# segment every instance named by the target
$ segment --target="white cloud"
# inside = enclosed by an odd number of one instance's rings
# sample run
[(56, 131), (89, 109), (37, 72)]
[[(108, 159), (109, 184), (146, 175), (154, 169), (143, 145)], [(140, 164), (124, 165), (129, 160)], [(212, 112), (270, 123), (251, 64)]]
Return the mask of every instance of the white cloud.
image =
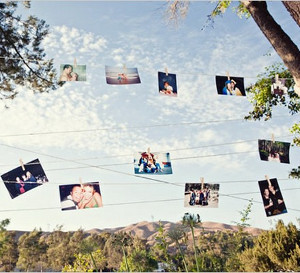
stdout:
[(65, 56), (75, 56), (83, 53), (94, 56), (104, 51), (107, 46), (107, 40), (102, 37), (91, 32), (87, 32), (83, 30), (78, 29), (74, 27), (70, 28), (64, 25), (62, 26), (55, 26), (51, 29), (51, 33), (44, 39), (43, 44), (47, 51), (51, 55), (55, 55), (55, 59), (60, 59)]

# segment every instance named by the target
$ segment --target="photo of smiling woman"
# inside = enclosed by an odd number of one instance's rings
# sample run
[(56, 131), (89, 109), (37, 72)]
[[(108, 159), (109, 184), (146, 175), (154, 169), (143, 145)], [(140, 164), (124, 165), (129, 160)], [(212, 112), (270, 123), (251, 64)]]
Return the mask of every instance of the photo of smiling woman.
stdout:
[(91, 208), (103, 207), (102, 201), (102, 197), (100, 193), (99, 183), (97, 182), (93, 182), (95, 183), (86, 183), (82, 185), (82, 198), (78, 205), (79, 210), (80, 209)]

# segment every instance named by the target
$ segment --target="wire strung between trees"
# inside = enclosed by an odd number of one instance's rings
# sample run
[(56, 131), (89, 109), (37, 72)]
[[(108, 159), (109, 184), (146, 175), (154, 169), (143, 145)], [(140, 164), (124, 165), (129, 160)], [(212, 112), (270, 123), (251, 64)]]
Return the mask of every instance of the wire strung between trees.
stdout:
[[(169, 199), (153, 200), (148, 200), (136, 201), (117, 203), (109, 203), (104, 205), (103, 208), (107, 207), (116, 206), (132, 205), (141, 204), (148, 204), (166, 202), (174, 202), (183, 201), (183, 198), (177, 198), (173, 199)], [(30, 208), (12, 209), (0, 210), (0, 214), (2, 212), (14, 212), (33, 211), (54, 210), (61, 210), (61, 207), (57, 206), (58, 207), (54, 207), (34, 208)], [(261, 201), (234, 196), (230, 194), (218, 194), (221, 196), (251, 202), (255, 204), (263, 204), (263, 202)], [(300, 212), (300, 209), (287, 208), (288, 210), (293, 211)], [(78, 210), (73, 210), (76, 211)]]
[[(105, 131), (116, 130), (139, 129), (150, 128), (163, 127), (178, 126), (197, 125), (201, 124), (222, 123), (231, 122), (242, 121), (246, 122), (246, 120), (242, 119), (225, 119), (224, 120), (220, 120), (200, 121), (192, 122), (170, 123), (157, 124), (149, 125), (145, 125), (125, 126), (127, 127), (122, 126), (118, 126), (106, 128), (83, 129), (73, 130), (52, 131), (44, 132), (36, 132), (26, 133), (12, 134), (0, 135), (0, 138), (13, 137), (35, 136), (40, 135), (64, 134), (72, 133), (81, 133), (90, 132)], [(290, 116), (274, 116), (271, 118), (285, 118), (289, 117), (290, 119)]]

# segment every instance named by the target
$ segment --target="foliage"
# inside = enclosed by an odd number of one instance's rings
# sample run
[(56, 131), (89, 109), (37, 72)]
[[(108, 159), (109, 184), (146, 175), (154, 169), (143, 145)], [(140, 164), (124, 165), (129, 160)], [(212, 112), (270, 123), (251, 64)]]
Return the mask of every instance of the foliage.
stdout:
[[(80, 253), (73, 255), (75, 256), (75, 260), (73, 264), (71, 265), (69, 264), (65, 266), (62, 270), (64, 272), (92, 272), (96, 271), (97, 272), (101, 271), (104, 267), (105, 265), (106, 259), (102, 251), (98, 249), (98, 250), (94, 251), (89, 254), (84, 254)], [(94, 261), (90, 258), (93, 257)]]
[(18, 256), (17, 245), (16, 241), (15, 240), (15, 234), (16, 233), (7, 231), (6, 228), (10, 222), (9, 219), (5, 219), (0, 222), (0, 271), (12, 271), (14, 268), (16, 264)]
[[(49, 32), (48, 26), (45, 21), (33, 16), (29, 16), (26, 20), (22, 20), (21, 16), (15, 14), (19, 2), (6, 1), (0, 4), (0, 39), (1, 43), (0, 52), (0, 65), (1, 69), (0, 78), (0, 99), (13, 99), (18, 93), (16, 86), (25, 86), (35, 92), (43, 92), (58, 88), (55, 82), (56, 73), (53, 67), (53, 60), (46, 60), (44, 50), (41, 46), (41, 42)], [(29, 1), (24, 2), (25, 7), (30, 8)]]
[(34, 229), (32, 232), (23, 234), (19, 239), (18, 244), (19, 255), (17, 263), (17, 267), (21, 270), (28, 271), (41, 271), (43, 268), (43, 261), (45, 260), (45, 256), (47, 249), (47, 244), (43, 241), (42, 237), (42, 231)]
[(151, 252), (154, 258), (159, 262), (160, 262), (165, 265), (165, 269), (169, 271), (174, 271), (174, 265), (172, 260), (172, 256), (169, 252), (169, 245), (170, 245), (168, 241), (167, 234), (163, 227), (163, 225), (160, 220), (159, 222), (159, 226), (157, 229), (157, 234), (155, 238), (155, 243), (153, 247), (151, 248)]
[[(258, 79), (256, 83), (247, 88), (248, 95), (249, 99), (253, 106), (253, 110), (244, 118), (247, 120), (259, 120), (263, 118), (266, 120), (270, 119), (272, 116), (272, 111), (273, 107), (281, 105), (287, 108), (292, 115), (298, 113), (300, 110), (300, 99), (291, 89), (294, 83), (292, 77), (290, 73), (282, 64), (278, 63), (265, 68), (265, 72), (258, 75)], [(288, 96), (282, 96), (271, 93), (272, 78), (273, 80), (278, 73), (279, 78), (286, 78), (286, 85), (289, 89)]]
[[(128, 256), (127, 260), (129, 269), (134, 272), (151, 272), (155, 269), (157, 268), (157, 263), (155, 260), (146, 249), (134, 249)], [(120, 266), (119, 271), (123, 272), (127, 270), (126, 261), (124, 256)]]
[(240, 222), (233, 222), (238, 226), (240, 231), (242, 231), (245, 227), (249, 227), (251, 225), (248, 222), (248, 220), (250, 220), (249, 214), (250, 214), (252, 209), (253, 203), (253, 199), (249, 200), (249, 203), (246, 208), (239, 212), (241, 216)]
[(194, 228), (197, 227), (201, 226), (201, 220), (199, 215), (198, 213), (196, 217), (194, 214), (186, 213), (185, 213), (182, 220), (182, 225), (190, 228), (191, 229), (192, 237), (193, 242), (194, 254), (196, 265), (197, 272), (199, 272), (199, 265), (197, 255), (197, 249), (196, 245), (194, 232)]
[(286, 227), (281, 219), (279, 220), (275, 230), (266, 231), (261, 234), (255, 239), (253, 248), (247, 248), (244, 252), (239, 255), (240, 260), (242, 264), (241, 270), (246, 271), (300, 271), (300, 231), (290, 222)]
[(69, 264), (73, 262), (75, 258), (74, 257), (74, 249), (70, 247), (70, 242), (71, 236), (72, 236), (70, 232), (64, 232), (61, 230), (63, 226), (58, 226), (57, 229), (50, 233), (48, 237), (46, 238), (46, 242), (48, 246), (46, 254), (47, 258), (47, 267), (54, 271), (61, 271), (62, 268), (67, 264)]
[(167, 236), (168, 237), (170, 238), (173, 243), (174, 241), (179, 251), (180, 258), (182, 259), (182, 262), (184, 266), (185, 271), (188, 272), (187, 264), (185, 259), (185, 255), (182, 247), (181, 246), (181, 240), (185, 238), (186, 234), (182, 226), (177, 226), (171, 230), (168, 231)]

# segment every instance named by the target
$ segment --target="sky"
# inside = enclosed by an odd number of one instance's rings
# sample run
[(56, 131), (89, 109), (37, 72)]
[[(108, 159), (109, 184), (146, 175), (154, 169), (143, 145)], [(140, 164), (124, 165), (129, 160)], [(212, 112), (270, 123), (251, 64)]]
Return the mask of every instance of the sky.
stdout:
[[(241, 218), (240, 213), (248, 205), (250, 198), (254, 201), (249, 223), (253, 227), (272, 228), (277, 220), (296, 223), (299, 216), (299, 180), (288, 179), (289, 171), (299, 165), (299, 147), (290, 147), (290, 164), (261, 161), (259, 157), (257, 139), (271, 139), (273, 133), (276, 141), (291, 142), (293, 137), (288, 131), (292, 124), (299, 121), (299, 116), (290, 116), (286, 109), (278, 107), (273, 111), (274, 117), (271, 121), (244, 121), (244, 117), (252, 108), (247, 97), (219, 96), (216, 89), (215, 75), (226, 75), (227, 70), (231, 76), (244, 77), (246, 87), (257, 80), (257, 75), (263, 72), (265, 67), (281, 60), (252, 19), (240, 19), (231, 9), (216, 19), (213, 25), (202, 29), (214, 7), (212, 2), (192, 1), (187, 17), (175, 26), (166, 19), (166, 3), (162, 1), (33, 1), (30, 10), (18, 9), (24, 18), (32, 14), (47, 21), (51, 33), (44, 39), (43, 44), (48, 57), (53, 59), (58, 72), (61, 64), (76, 63), (87, 67), (85, 82), (71, 82), (56, 90), (41, 94), (34, 94), (24, 86), (18, 87), (19, 95), (12, 101), (6, 102), (9, 109), (0, 106), (0, 169), (1, 175), (19, 166), (19, 158), (25, 163), (38, 158), (50, 182), (12, 200), (4, 184), (0, 182), (0, 219), (10, 218), (9, 230), (32, 230), (37, 227), (49, 232), (62, 225), (64, 231), (82, 229), (119, 227), (143, 221), (179, 221), (186, 212), (199, 214), (204, 222), (209, 221), (232, 224)], [(79, 183), (80, 179), (84, 182), (99, 182), (103, 200), (103, 208), (85, 210), (61, 211), (60, 206), (59, 185)], [(173, 174), (156, 176), (134, 175), (133, 157), (139, 151), (146, 151), (149, 146), (153, 152), (170, 152)], [(198, 183), (202, 176), (205, 183), (220, 184), (219, 208), (184, 208), (184, 183)], [(265, 179), (265, 175), (277, 179), (289, 213), (266, 218), (257, 181)], [(105, 66), (138, 68), (141, 84), (125, 85), (107, 85), (105, 77)], [(300, 42), (299, 29), (280, 2), (268, 2), (269, 11), (299, 47)], [(158, 71), (164, 72), (166, 67), (169, 73), (176, 74), (178, 97), (160, 96), (158, 90)]]

